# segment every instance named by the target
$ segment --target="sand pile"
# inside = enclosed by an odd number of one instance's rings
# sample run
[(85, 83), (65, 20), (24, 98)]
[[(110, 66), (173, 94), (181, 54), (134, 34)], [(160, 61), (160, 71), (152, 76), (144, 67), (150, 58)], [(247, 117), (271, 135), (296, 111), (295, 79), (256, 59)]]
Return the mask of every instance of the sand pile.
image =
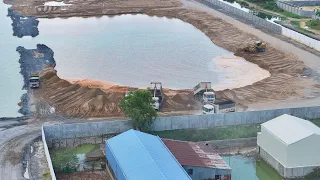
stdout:
[[(61, 79), (57, 76), (56, 71), (52, 69), (45, 69), (41, 74), (41, 88), (36, 91), (36, 96), (43, 101), (49, 104), (55, 108), (55, 112), (65, 116), (78, 117), (106, 117), (119, 116), (123, 114), (120, 108), (120, 103), (129, 87), (117, 86), (113, 86), (101, 89), (99, 88), (91, 88), (93, 87), (88, 80), (83, 81), (81, 80), (74, 81), (73, 84), (68, 81)], [(199, 103), (193, 100), (193, 94), (185, 91), (180, 92), (174, 90), (170, 90), (170, 96), (165, 96), (163, 111), (188, 110), (195, 109)], [(103, 83), (99, 82), (100, 87), (104, 87)], [(98, 81), (92, 81), (94, 86)], [(79, 85), (85, 83), (85, 85)]]

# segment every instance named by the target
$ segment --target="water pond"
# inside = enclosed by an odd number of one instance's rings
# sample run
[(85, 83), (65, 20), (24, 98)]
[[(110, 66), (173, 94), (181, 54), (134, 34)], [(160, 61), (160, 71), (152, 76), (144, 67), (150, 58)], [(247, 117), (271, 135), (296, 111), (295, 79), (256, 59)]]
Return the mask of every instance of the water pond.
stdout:
[(260, 159), (258, 160), (257, 160), (252, 157), (248, 157), (237, 155), (235, 156), (224, 156), (223, 158), (229, 165), (232, 169), (232, 179), (235, 180), (283, 180), (283, 178), (269, 165), (264, 161)]
[(18, 61), (19, 55), (16, 51), (17, 46), (22, 46), (28, 49), (35, 49), (37, 44), (44, 44), (53, 50), (59, 76), (68, 79), (88, 78), (112, 82), (122, 85), (141, 87), (147, 87), (151, 81), (161, 81), (164, 87), (178, 89), (190, 89), (200, 81), (212, 81), (216, 90), (234, 88), (252, 84), (269, 76), (270, 74), (256, 65), (234, 56), (233, 53), (215, 45), (205, 34), (191, 25), (180, 20), (146, 16), (148, 15), (124, 15), (111, 17), (73, 18), (63, 19), (59, 18), (51, 19), (35, 19), (31, 17), (21, 17), (17, 18), (11, 15), (7, 18), (8, 6), (0, 2), (0, 17), (1, 33), (0, 52), (2, 56), (0, 60), (0, 74), (3, 80), (0, 84), (0, 100), (5, 103), (0, 104), (0, 117), (7, 116), (17, 116), (19, 98), (26, 91), (22, 90), (22, 77), (19, 73), (20, 69)]

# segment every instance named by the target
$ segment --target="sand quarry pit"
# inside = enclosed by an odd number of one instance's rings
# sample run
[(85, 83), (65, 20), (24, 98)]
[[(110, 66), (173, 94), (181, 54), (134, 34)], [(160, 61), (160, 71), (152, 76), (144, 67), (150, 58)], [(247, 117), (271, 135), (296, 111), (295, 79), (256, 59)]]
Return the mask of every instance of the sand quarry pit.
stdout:
[[(11, 7), (20, 14), (41, 17), (60, 17), (114, 15), (121, 14), (140, 13), (158, 17), (177, 18), (190, 24), (199, 29), (209, 37), (213, 43), (235, 53), (235, 55), (245, 58), (248, 61), (254, 63), (270, 72), (271, 76), (251, 85), (230, 90), (217, 91), (217, 98), (227, 98), (237, 102), (237, 110), (245, 110), (250, 103), (267, 102), (273, 100), (300, 99), (311, 98), (319, 95), (320, 89), (319, 84), (310, 76), (305, 78), (304, 74), (307, 68), (299, 59), (288, 50), (287, 52), (280, 51), (269, 44), (266, 52), (255, 54), (251, 54), (245, 53), (239, 50), (246, 45), (258, 40), (259, 38), (249, 33), (235, 27), (235, 26), (200, 9), (187, 7), (183, 7), (181, 1), (171, 0), (164, 1), (158, 0), (130, 0), (126, 1), (96, 0), (86, 1), (76, 0), (63, 2), (72, 5), (63, 7), (49, 6), (44, 6), (45, 1), (23, 0), (19, 0), (13, 1), (9, 0), (5, 0), (5, 3), (14, 5)], [(114, 86), (113, 84), (89, 80), (70, 80), (70, 82), (59, 78), (53, 70), (47, 70), (42, 73), (42, 87), (38, 92), (39, 97), (55, 107), (56, 111), (64, 115), (76, 117), (96, 117), (117, 116), (122, 115), (119, 104), (125, 92), (129, 87)], [(199, 109), (199, 104), (193, 100), (192, 94), (192, 90), (166, 90), (166, 99), (163, 111), (186, 111), (194, 109)]]

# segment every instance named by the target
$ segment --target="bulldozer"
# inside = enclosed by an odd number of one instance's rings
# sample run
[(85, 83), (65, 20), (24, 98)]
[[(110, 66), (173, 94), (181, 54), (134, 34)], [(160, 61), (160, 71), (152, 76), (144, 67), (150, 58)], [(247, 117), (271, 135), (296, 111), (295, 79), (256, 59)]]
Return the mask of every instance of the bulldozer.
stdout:
[(264, 43), (261, 41), (257, 41), (253, 44), (255, 45), (250, 45), (246, 47), (243, 49), (245, 52), (254, 53), (261, 52), (265, 52), (266, 50), (266, 43)]

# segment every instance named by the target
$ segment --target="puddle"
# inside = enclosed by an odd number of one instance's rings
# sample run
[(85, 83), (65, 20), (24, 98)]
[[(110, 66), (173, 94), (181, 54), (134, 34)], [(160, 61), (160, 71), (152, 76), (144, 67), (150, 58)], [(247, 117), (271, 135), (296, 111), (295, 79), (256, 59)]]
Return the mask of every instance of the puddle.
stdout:
[(70, 4), (66, 4), (63, 2), (49, 1), (51, 2), (45, 2), (45, 4), (43, 5), (48, 6), (70, 6)]

